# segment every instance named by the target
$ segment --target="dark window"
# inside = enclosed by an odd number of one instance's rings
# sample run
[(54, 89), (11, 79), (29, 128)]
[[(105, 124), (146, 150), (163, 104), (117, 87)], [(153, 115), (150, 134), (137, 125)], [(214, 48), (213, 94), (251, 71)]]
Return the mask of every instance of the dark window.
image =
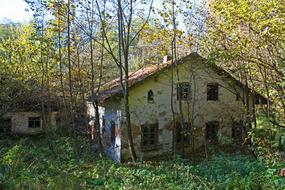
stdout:
[(178, 83), (177, 86), (177, 100), (190, 100), (191, 96), (191, 87), (190, 83), (186, 82), (181, 82), (183, 83)]
[(219, 87), (218, 83), (210, 83), (208, 84), (207, 85), (207, 100), (211, 100), (216, 101), (218, 100), (219, 92)]
[(12, 123), (11, 118), (6, 118), (1, 120), (0, 119), (1, 124), (0, 122), (0, 133), (10, 134), (11, 132)]
[(190, 144), (191, 136), (191, 124), (186, 122), (182, 127), (180, 123), (177, 123), (176, 126), (176, 142), (177, 144), (181, 144), (184, 137), (184, 145), (188, 145)]
[(111, 143), (114, 144), (115, 142), (115, 138), (116, 138), (115, 134), (116, 126), (114, 121), (112, 119), (111, 124)]
[(255, 104), (263, 104), (263, 105), (267, 104), (267, 99), (259, 95), (255, 95)]
[(236, 101), (239, 101), (240, 99), (240, 93), (237, 92), (236, 95)]
[(40, 128), (41, 124), (41, 122), (40, 117), (29, 117), (28, 120), (28, 128)]
[(255, 104), (260, 104), (260, 99), (257, 97), (255, 97)]
[(210, 141), (211, 142), (216, 142), (218, 141), (218, 137), (219, 123), (218, 121), (210, 121), (212, 122), (207, 122), (206, 124), (206, 128), (205, 132), (206, 140)]
[(261, 102), (263, 105), (267, 104), (267, 99), (265, 98), (261, 98)]
[(155, 124), (150, 124), (142, 125), (141, 128), (141, 145), (143, 149), (150, 149), (157, 148), (158, 142), (158, 125), (157, 123)]
[(149, 90), (148, 93), (147, 99), (148, 103), (153, 103), (154, 101), (154, 94), (152, 90)]

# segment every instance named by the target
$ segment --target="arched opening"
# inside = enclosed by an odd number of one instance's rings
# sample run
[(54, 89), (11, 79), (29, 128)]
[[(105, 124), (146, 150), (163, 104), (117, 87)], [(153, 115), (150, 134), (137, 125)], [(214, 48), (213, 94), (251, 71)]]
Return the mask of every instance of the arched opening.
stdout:
[(152, 90), (149, 90), (148, 93), (147, 99), (148, 103), (154, 103), (154, 94)]

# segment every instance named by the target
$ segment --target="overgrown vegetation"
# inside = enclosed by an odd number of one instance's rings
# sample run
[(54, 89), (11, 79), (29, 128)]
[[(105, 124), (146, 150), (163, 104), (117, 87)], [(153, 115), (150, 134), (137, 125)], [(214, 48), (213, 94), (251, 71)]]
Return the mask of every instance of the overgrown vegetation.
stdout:
[(79, 138), (80, 144), (79, 149), (74, 148), (75, 140), (69, 137), (59, 137), (55, 135), (37, 137), (29, 137), (17, 139), (5, 138), (1, 138), (0, 142), (1, 146), (0, 151), (1, 155), (0, 168), (0, 189), (109, 189), (220, 189), (285, 189), (285, 179), (279, 176), (280, 169), (285, 165), (277, 159), (271, 158), (271, 162), (265, 161), (266, 157), (259, 156), (257, 160), (251, 155), (245, 155), (240, 153), (230, 154), (217, 151), (212, 157), (195, 164), (185, 159), (179, 158), (169, 161), (152, 162), (148, 161), (139, 163), (127, 163), (119, 165), (108, 159), (97, 159), (88, 149), (87, 139)]
[[(53, 111), (53, 98), (59, 109), (59, 120), (64, 135), (60, 136), (53, 132), (48, 132), (44, 136), (19, 138), (0, 136), (0, 189), (219, 189), (285, 189), (285, 178), (279, 175), (281, 169), (285, 167), (283, 151), (285, 150), (285, 97), (285, 22), (283, 0), (235, 1), (225, 0), (217, 1), (159, 0), (115, 1), (83, 0), (79, 1), (69, 0), (25, 0), (34, 14), (33, 20), (28, 23), (4, 23), (0, 25), (0, 116), (26, 106), (29, 99), (38, 100), (43, 128), (47, 131), (50, 124), (44, 115)], [(244, 84), (245, 89), (251, 88), (253, 92), (258, 92), (267, 98), (266, 114), (256, 122), (256, 117), (260, 116), (259, 109), (254, 107), (255, 112), (252, 116), (250, 112), (249, 94), (241, 98), (247, 113), (244, 117), (247, 123), (251, 125), (248, 138), (250, 154), (220, 152), (214, 147), (213, 155), (196, 163), (178, 157), (170, 161), (137, 162), (136, 155), (133, 149), (129, 103), (129, 86), (128, 81), (129, 73), (143, 66), (160, 63), (164, 55), (171, 55), (173, 67), (176, 60), (194, 51), (231, 73)], [(134, 163), (118, 165), (106, 158), (100, 158), (91, 150), (96, 144), (100, 145), (99, 104), (99, 93), (103, 84), (119, 76), (123, 91), (125, 116), (130, 148)], [(85, 133), (89, 127), (89, 117), (83, 109), (87, 99), (94, 100), (95, 113), (93, 118), (97, 132), (97, 139), (87, 139), (76, 135)], [(231, 148), (235, 147), (231, 139), (224, 138), (218, 143), (229, 142)], [(179, 112), (181, 127), (184, 122), (183, 111)], [(67, 130), (73, 138), (65, 136)], [(252, 117), (252, 122), (247, 120)]]

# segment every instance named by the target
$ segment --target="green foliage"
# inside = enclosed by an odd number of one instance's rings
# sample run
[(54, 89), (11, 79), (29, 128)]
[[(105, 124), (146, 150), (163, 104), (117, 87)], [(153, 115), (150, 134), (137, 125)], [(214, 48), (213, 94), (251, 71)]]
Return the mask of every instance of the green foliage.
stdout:
[[(266, 141), (266, 143), (271, 149), (271, 151), (277, 151), (283, 149), (285, 149), (285, 141), (284, 143), (285, 137), (285, 129), (281, 127), (279, 127), (273, 124), (272, 123), (270, 120), (274, 120), (274, 117), (270, 118), (267, 117), (267, 116), (260, 114), (259, 115), (257, 119), (257, 125), (258, 127), (253, 131), (255, 135), (256, 138), (257, 136), (259, 141), (261, 140), (264, 142), (260, 144), (265, 144)], [(281, 121), (280, 124), (282, 124)]]
[(204, 36), (204, 42), (202, 47), (209, 56), (211, 61), (215, 61), (227, 70), (240, 77), (241, 80), (247, 79), (250, 87), (257, 91), (267, 95), (269, 99), (273, 102), (272, 107), (275, 108), (280, 118), (284, 119), (284, 97), (283, 99), (284, 89), (282, 86), (284, 83), (284, 57), (285, 53), (284, 44), (285, 40), (284, 9), (284, 1), (280, 0), (274, 0), (270, 1), (266, 0), (254, 0), (250, 1), (246, 0), (235, 1), (229, 0), (212, 1), (212, 0), (208, 2), (210, 11), (209, 12), (210, 16), (207, 19), (207, 35)]
[(55, 135), (49, 135), (37, 138), (23, 138), (19, 140), (12, 140), (7, 138), (0, 141), (1, 145), (5, 144), (5, 147), (0, 147), (1, 154), (0, 169), (0, 187), (7, 189), (196, 189), (281, 189), (285, 188), (285, 179), (278, 175), (279, 171), (285, 165), (275, 164), (269, 164), (263, 160), (257, 160), (248, 155), (235, 154), (233, 155), (224, 154), (214, 155), (211, 159), (203, 161), (195, 165), (186, 160), (179, 158), (172, 161), (151, 162), (147, 162), (132, 164), (123, 164), (119, 165), (108, 159), (97, 159), (94, 154), (90, 153), (86, 140), (83, 138), (74, 139), (67, 137), (59, 137)]

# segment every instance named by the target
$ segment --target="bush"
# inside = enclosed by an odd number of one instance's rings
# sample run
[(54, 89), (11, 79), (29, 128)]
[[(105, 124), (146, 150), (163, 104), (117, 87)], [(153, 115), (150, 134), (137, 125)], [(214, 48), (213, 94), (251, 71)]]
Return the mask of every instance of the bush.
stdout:
[[(261, 159), (259, 161), (248, 155), (236, 154), (233, 155), (225, 154), (214, 155), (211, 159), (203, 161), (195, 165), (185, 159), (179, 158), (172, 161), (150, 162), (145, 162), (133, 164), (116, 164), (107, 158), (103, 159), (96, 158), (88, 149), (87, 141), (83, 138), (73, 139), (69, 137), (53, 137), (32, 138), (25, 138), (15, 141), (7, 139), (1, 140), (1, 144), (9, 144), (9, 146), (1, 147), (0, 168), (0, 189), (196, 189), (230, 189), (285, 189), (285, 180), (278, 175), (281, 164), (269, 164)], [(85, 147), (79, 155), (76, 150), (78, 143), (81, 147)]]

